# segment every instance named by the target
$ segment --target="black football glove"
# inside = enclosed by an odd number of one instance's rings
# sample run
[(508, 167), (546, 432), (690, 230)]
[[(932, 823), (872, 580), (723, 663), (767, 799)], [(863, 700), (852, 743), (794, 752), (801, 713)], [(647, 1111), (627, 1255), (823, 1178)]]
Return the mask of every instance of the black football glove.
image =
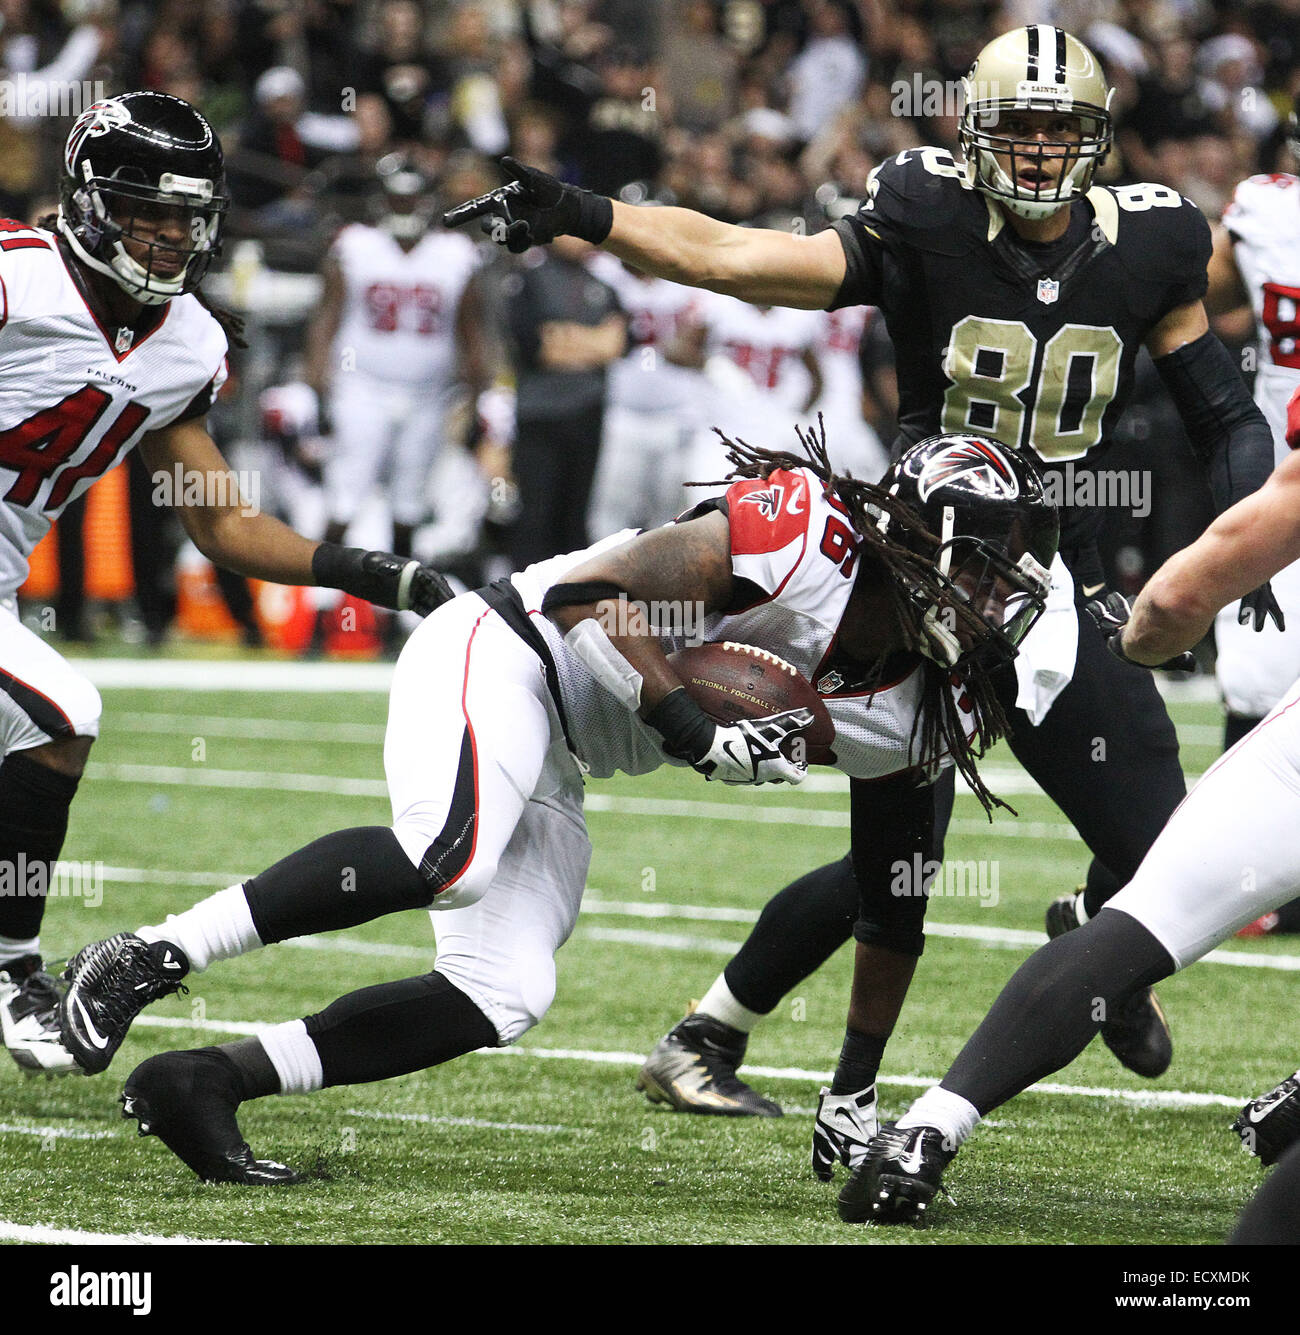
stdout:
[[(1131, 607), (1126, 598), (1118, 592), (1111, 592), (1103, 602), (1096, 600), (1086, 603), (1086, 609), (1106, 641), (1108, 648), (1121, 660), (1139, 667), (1148, 667), (1133, 661), (1124, 652), (1122, 644), (1122, 633), (1131, 616)], [(1165, 670), (1192, 671), (1196, 665), (1194, 655), (1189, 651), (1185, 651), (1153, 667)]]
[(335, 588), (380, 606), (401, 611), (411, 611), (425, 617), (456, 595), (441, 573), (411, 558), (402, 558), (389, 553), (342, 546), (334, 543), (321, 543), (312, 558), (312, 573), (318, 586)]
[(564, 183), (546, 173), (523, 164), (510, 157), (501, 158), (501, 167), (511, 179), (500, 188), (460, 204), (443, 214), (443, 224), (453, 228), (480, 217), (483, 232), (515, 255), (535, 245), (549, 243), (558, 235), (573, 235), (597, 245), (607, 239), (614, 218), (611, 200)]
[(1273, 1089), (1249, 1102), (1232, 1124), (1232, 1129), (1240, 1136), (1245, 1147), (1260, 1158), (1265, 1166), (1271, 1165), (1288, 1149), (1300, 1139), (1300, 1070)]
[(1279, 631), (1286, 631), (1284, 614), (1272, 591), (1270, 582), (1266, 581), (1263, 585), (1241, 599), (1238, 615), (1238, 623), (1243, 626), (1249, 624), (1253, 616), (1253, 628), (1255, 632), (1261, 632), (1270, 617)]

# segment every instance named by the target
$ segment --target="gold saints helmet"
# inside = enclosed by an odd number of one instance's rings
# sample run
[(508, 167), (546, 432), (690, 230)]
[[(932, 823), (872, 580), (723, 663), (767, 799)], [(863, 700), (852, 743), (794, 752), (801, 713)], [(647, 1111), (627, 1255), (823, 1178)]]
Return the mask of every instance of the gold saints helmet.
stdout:
[[(1097, 166), (1105, 160), (1112, 142), (1112, 123), (1109, 106), (1112, 95), (1093, 53), (1073, 36), (1050, 24), (1036, 24), (1009, 31), (983, 47), (963, 82), (965, 101), (959, 131), (968, 184), (1005, 204), (1012, 212), (1029, 219), (1044, 218), (1088, 191)], [(1079, 140), (1015, 139), (999, 129), (1002, 118), (1011, 111), (1057, 112), (1076, 119)], [(1065, 162), (1059, 177), (1053, 179), (1041, 167), (1045, 159)], [(1034, 183), (1020, 179), (1026, 170), (1039, 176)], [(1009, 173), (995, 155), (1009, 156)]]

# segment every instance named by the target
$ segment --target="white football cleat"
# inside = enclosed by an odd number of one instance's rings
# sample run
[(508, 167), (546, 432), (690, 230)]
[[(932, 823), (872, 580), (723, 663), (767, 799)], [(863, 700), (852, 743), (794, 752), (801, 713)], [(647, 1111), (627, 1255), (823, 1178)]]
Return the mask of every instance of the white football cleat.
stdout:
[(58, 982), (44, 970), (40, 956), (30, 955), (9, 962), (0, 974), (0, 1037), (13, 1060), (28, 1074), (66, 1075), (80, 1072), (80, 1068), (60, 1040), (59, 1011), (61, 992)]

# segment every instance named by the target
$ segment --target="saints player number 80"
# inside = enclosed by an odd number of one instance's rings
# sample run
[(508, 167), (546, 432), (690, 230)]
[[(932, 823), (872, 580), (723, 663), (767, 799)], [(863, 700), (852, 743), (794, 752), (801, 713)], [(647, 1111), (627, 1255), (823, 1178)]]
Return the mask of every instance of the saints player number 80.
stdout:
[[(979, 431), (1013, 446), (1029, 446), (1046, 459), (1078, 458), (1100, 442), (1102, 418), (1118, 387), (1122, 343), (1113, 328), (1066, 324), (1042, 346), (1024, 322), (969, 316), (954, 326), (943, 368), (952, 383), (945, 394), (942, 424), (946, 432)], [(1029, 407), (1021, 396), (1033, 386)]]

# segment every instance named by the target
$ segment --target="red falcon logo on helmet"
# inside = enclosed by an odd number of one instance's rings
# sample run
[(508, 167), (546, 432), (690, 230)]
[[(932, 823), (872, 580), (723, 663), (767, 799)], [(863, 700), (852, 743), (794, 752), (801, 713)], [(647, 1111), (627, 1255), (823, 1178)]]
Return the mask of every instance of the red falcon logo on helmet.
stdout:
[(1012, 501), (1018, 498), (1020, 491), (1016, 475), (1001, 452), (990, 442), (975, 438), (966, 438), (935, 454), (926, 464), (917, 481), (920, 498), (924, 502), (939, 487), (960, 478), (968, 481), (976, 490), (992, 499)]

